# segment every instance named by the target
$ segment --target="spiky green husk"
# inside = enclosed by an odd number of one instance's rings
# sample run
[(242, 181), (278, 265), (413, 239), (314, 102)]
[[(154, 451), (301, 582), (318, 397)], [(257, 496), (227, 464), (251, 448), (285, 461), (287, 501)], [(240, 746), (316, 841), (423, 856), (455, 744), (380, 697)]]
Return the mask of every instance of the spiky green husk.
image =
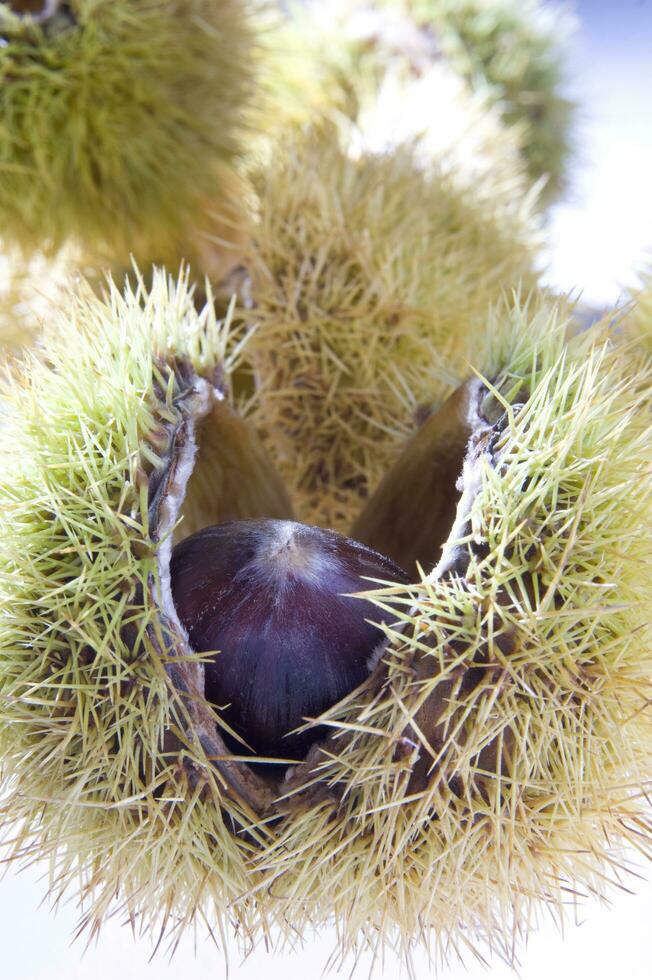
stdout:
[[(650, 421), (640, 414), (641, 387), (650, 395), (650, 374), (630, 374), (600, 327), (565, 346), (566, 325), (552, 309), (518, 306), (490, 322), (488, 353), (472, 362), (487, 376), (488, 404), (504, 415), (501, 423), (466, 460), (457, 523), (438, 567), (406, 590), (382, 681), (357, 691), (320, 719), (334, 728), (327, 750), (314, 758), (313, 785), (329, 789), (312, 808), (288, 817), (273, 848), (261, 854), (260, 865), (284, 903), (284, 914), (301, 932), (309, 921), (335, 915), (341, 951), (371, 948), (379, 954), (388, 938), (407, 955), (421, 941), (444, 959), (477, 945), (499, 951), (509, 960), (543, 909), (563, 921), (569, 895), (603, 894), (630, 864), (632, 853), (652, 858), (652, 825), (649, 806), (652, 771), (652, 653), (650, 623), (651, 490), (649, 453)], [(397, 604), (397, 589), (377, 592), (378, 602)], [(419, 489), (406, 486), (406, 498)]]
[(17, 16), (0, 2), (0, 143), (0, 223), (4, 239), (29, 251), (40, 249), (56, 250), (71, 237), (93, 253), (99, 249), (110, 259), (128, 263), (130, 253), (150, 260), (172, 256), (178, 262), (178, 240), (187, 238), (196, 224), (202, 225), (207, 202), (219, 198), (220, 173), (241, 151), (257, 58), (250, 0), (145, 0), (73, 0), (43, 25)]
[[(24, 349), (37, 343), (43, 328), (52, 317), (58, 304), (65, 301), (66, 287), (82, 275), (98, 295), (104, 291), (108, 272), (117, 284), (128, 279), (134, 284), (142, 274), (135, 272), (133, 260), (127, 261), (127, 256), (114, 256), (109, 270), (104, 265), (101, 254), (69, 245), (53, 256), (36, 253), (28, 257), (18, 249), (9, 247), (0, 245), (0, 351), (7, 356), (18, 355)], [(240, 282), (237, 270), (241, 261), (249, 224), (244, 214), (251, 205), (252, 193), (243, 175), (224, 169), (220, 178), (220, 197), (206, 203), (201, 219), (184, 238), (163, 245), (151, 243), (158, 257), (166, 262), (169, 268), (177, 270), (183, 265), (191, 270), (193, 278), (207, 278), (212, 284), (212, 295), (217, 309), (223, 316)], [(206, 298), (205, 292), (197, 287), (195, 297), (199, 307)], [(148, 279), (153, 268), (147, 262)]]
[(410, 55), (409, 44), (421, 35), (409, 21), (400, 21), (409, 38), (394, 35), (392, 19), (384, 26), (385, 15), (375, 10), (373, 23), (386, 28), (381, 35), (355, 29), (356, 17), (363, 9), (342, 4), (333, 11), (302, 9), (279, 31), (269, 53), (276, 89), (272, 85), (273, 124), (267, 126), (267, 156), (274, 156), (276, 142), (285, 142), (287, 130), (321, 126), (361, 152), (386, 152), (409, 140), (415, 142), (422, 167), (447, 170), (460, 186), (507, 205), (530, 192), (533, 205), (536, 201), (522, 157), (519, 127), (505, 127), (497, 108), (483, 93), (475, 93), (449, 63), (434, 58), (429, 46)]
[[(318, 113), (340, 122), (347, 119), (357, 121), (371, 110), (387, 82), (403, 89), (402, 98), (420, 114), (420, 130), (438, 135), (447, 119), (441, 103), (447, 99), (447, 86), (434, 87), (427, 98), (419, 101), (414, 79), (445, 68), (466, 82), (486, 108), (491, 107), (503, 124), (495, 129), (503, 148), (487, 143), (486, 150), (501, 167), (506, 142), (517, 144), (532, 182), (544, 178), (544, 199), (548, 203), (564, 189), (571, 152), (571, 132), (574, 105), (564, 93), (566, 43), (574, 24), (562, 9), (546, 7), (537, 0), (464, 0), (357, 0), (334, 3), (291, 6), (292, 15), (278, 33), (273, 52), (278, 60), (272, 85), (280, 119), (292, 123), (311, 121)], [(386, 120), (383, 128), (388, 139), (392, 139), (392, 125)], [(463, 104), (457, 110), (474, 112)]]
[(496, 108), (484, 96), (473, 92), (460, 76), (445, 62), (439, 61), (418, 75), (406, 77), (403, 71), (388, 70), (374, 93), (361, 107), (351, 134), (362, 152), (386, 152), (408, 141), (414, 141), (416, 158), (424, 169), (432, 168), (447, 175), (460, 190), (472, 193), (477, 200), (485, 200), (490, 211), (513, 208), (515, 201), (529, 198), (524, 210), (539, 206), (539, 190), (532, 187), (520, 153), (520, 142), (516, 129), (504, 127)]
[(528, 198), (486, 200), (468, 188), (463, 190), (432, 166), (422, 171), (409, 146), (392, 153), (351, 159), (334, 141), (311, 134), (286, 141), (273, 162), (258, 174), (259, 217), (249, 258), (256, 330), (248, 349), (259, 386), (252, 418), (265, 436), (295, 498), (302, 520), (345, 529), (420, 417), (440, 401), (467, 370), (467, 358), (482, 346), (487, 307), (506, 290), (534, 280), (533, 266), (538, 237)]
[[(50, 858), (53, 891), (80, 890), (84, 924), (95, 932), (117, 904), (144, 929), (161, 927), (175, 939), (199, 920), (221, 937), (232, 925), (244, 939), (296, 940), (310, 927), (335, 920), (342, 954), (392, 942), (407, 956), (417, 942), (462, 951), (485, 940), (509, 957), (541, 906), (561, 916), (566, 889), (601, 891), (627, 841), (651, 857), (648, 792), (652, 754), (650, 608), (650, 420), (639, 410), (641, 393), (651, 396), (649, 372), (634, 374), (599, 327), (565, 344), (566, 322), (547, 303), (505, 306), (489, 320), (487, 345), (471, 362), (487, 379), (471, 381), (479, 414), (461, 480), (458, 517), (438, 568), (409, 585), (375, 592), (376, 601), (401, 605), (388, 651), (369, 681), (323, 717), (335, 732), (278, 789), (283, 800), (255, 811), (233, 792), (232, 774), (199, 737), (201, 692), (184, 695), (177, 681), (200, 660), (184, 649), (163, 601), (166, 541), (177, 516), (170, 498), (182, 496), (179, 456), (170, 464), (170, 444), (189, 445), (193, 402), (212, 392), (216, 405), (227, 405), (238, 343), (207, 311), (197, 314), (188, 289), (156, 276), (151, 294), (112, 293), (106, 304), (85, 292), (46, 336), (46, 358), (28, 360), (6, 391), (11, 406), (0, 432), (4, 465), (0, 488), (0, 743), (3, 823), (15, 859)], [(201, 442), (192, 477), (208, 462), (218, 475), (224, 445)], [(223, 458), (240, 502), (251, 491), (234, 455)], [(210, 486), (219, 499), (225, 485), (212, 478)], [(156, 524), (168, 508), (168, 526)]]
[(289, 128), (313, 124), (321, 119), (352, 118), (357, 114), (360, 77), (356, 67), (355, 52), (338, 31), (325, 28), (311, 16), (312, 12), (299, 3), (286, 4), (290, 11), (278, 11), (278, 15), (271, 20), (263, 65), (264, 90), (269, 103), (261, 106), (266, 115), (265, 140), (269, 135), (270, 128), (277, 135)]
[(524, 125), (522, 148), (532, 179), (546, 177), (546, 196), (549, 201), (563, 190), (571, 151), (571, 131), (573, 104), (564, 93), (564, 46), (572, 30), (572, 22), (565, 10), (533, 0), (389, 0), (380, 0), (391, 9), (401, 8), (423, 28), (435, 31), (446, 58), (477, 90), (482, 90), (498, 105), (507, 125)]
[[(218, 366), (228, 373), (227, 328), (215, 322), (208, 308), (198, 316), (186, 285), (173, 286), (157, 275), (151, 296), (113, 293), (106, 305), (86, 290), (46, 336), (47, 362), (28, 354), (21, 373), (7, 389), (8, 411), (0, 433), (5, 456), (0, 496), (9, 508), (3, 515), (0, 581), (1, 694), (0, 731), (3, 783), (2, 821), (11, 821), (14, 855), (39, 854), (53, 859), (58, 889), (75, 880), (88, 904), (88, 925), (93, 929), (102, 920), (118, 888), (147, 915), (181, 922), (193, 916), (197, 903), (214, 894), (223, 926), (226, 906), (248, 886), (244, 863), (248, 844), (231, 832), (243, 821), (242, 808), (225, 799), (204, 758), (194, 778), (184, 773), (182, 759), (203, 759), (199, 744), (170, 754), (164, 734), (185, 712), (165, 672), (172, 654), (165, 624), (152, 597), (158, 586), (157, 542), (149, 523), (148, 476), (160, 466), (166, 427), (184, 421), (183, 365), (191, 363), (211, 378)], [(246, 932), (247, 903), (237, 918)]]
[(337, 4), (334, 8), (295, 8), (292, 20), (276, 30), (267, 61), (273, 66), (271, 103), (273, 119), (260, 145), (262, 158), (268, 163), (282, 153), (288, 138), (296, 140), (296, 130), (323, 130), (325, 140), (337, 140), (353, 155), (391, 152), (406, 142), (414, 143), (415, 159), (421, 169), (446, 174), (459, 190), (485, 200), (489, 212), (515, 211), (519, 206), (530, 221), (539, 204), (539, 189), (533, 188), (521, 156), (519, 128), (505, 126), (495, 105), (480, 93), (476, 93), (446, 61), (434, 59), (430, 44), (423, 45), (420, 32), (405, 18), (399, 19), (399, 30), (380, 10), (373, 10), (372, 28), (357, 26), (356, 14), (366, 11), (366, 5)]

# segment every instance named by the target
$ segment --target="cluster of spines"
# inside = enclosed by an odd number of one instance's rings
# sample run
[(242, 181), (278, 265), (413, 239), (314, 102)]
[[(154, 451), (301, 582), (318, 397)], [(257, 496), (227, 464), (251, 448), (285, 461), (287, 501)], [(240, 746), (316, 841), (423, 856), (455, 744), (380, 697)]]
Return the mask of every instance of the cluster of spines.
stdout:
[[(403, 603), (387, 658), (387, 678), (381, 689), (355, 693), (322, 717), (337, 733), (314, 772), (314, 781), (331, 788), (333, 796), (304, 814), (289, 817), (274, 849), (260, 856), (268, 882), (283, 881), (287, 915), (297, 924), (303, 913), (300, 898), (327, 890), (344, 930), (343, 949), (365, 947), (376, 925), (379, 948), (392, 926), (398, 936), (414, 938), (429, 927), (440, 951), (488, 942), (508, 952), (519, 932), (545, 902), (561, 920), (568, 888), (600, 894), (618, 879), (618, 865), (625, 843), (650, 856), (652, 836), (646, 798), (651, 786), (652, 723), (649, 710), (652, 652), (649, 619), (650, 422), (641, 416), (637, 385), (650, 382), (630, 375), (605, 335), (584, 337), (564, 348), (565, 323), (542, 311), (532, 320), (518, 308), (506, 321), (516, 335), (501, 329), (492, 390), (504, 405), (509, 423), (484, 466), (467, 533), (458, 543), (469, 553), (466, 575), (425, 575), (400, 598), (397, 588), (377, 594), (379, 603)], [(510, 410), (510, 404), (528, 390), (526, 405)], [(332, 889), (332, 880), (343, 882), (340, 894)]]
[[(369, 115), (377, 111), (377, 128), (391, 144), (394, 119), (386, 120), (387, 82), (398, 87), (402, 105), (418, 117), (416, 130), (433, 132), (435, 145), (448, 126), (453, 138), (458, 137), (459, 118), (449, 123), (442, 105), (451, 99), (447, 84), (436, 77), (442, 70), (456, 76), (478, 99), (486, 115), (496, 114), (493, 147), (488, 137), (483, 147), (493, 170), (523, 191), (523, 176), (543, 190), (540, 201), (547, 204), (565, 189), (571, 146), (570, 132), (574, 108), (564, 91), (566, 46), (575, 24), (566, 11), (531, 0), (521, 4), (508, 0), (354, 0), (353, 4), (333, 2), (327, 9), (317, 2), (296, 6), (276, 39), (275, 92), (271, 101), (279, 105), (274, 115), (293, 124), (325, 118), (338, 126), (361, 123), (363, 140)], [(472, 126), (474, 117), (480, 117), (470, 98), (457, 99), (456, 112)], [(422, 79), (432, 72), (435, 85), (425, 94), (413, 80)], [(516, 144), (527, 175), (522, 174), (513, 157)], [(399, 129), (405, 123), (397, 112)]]
[[(162, 465), (160, 424), (175, 421), (179, 379), (164, 367), (179, 360), (208, 378), (230, 361), (229, 327), (195, 311), (187, 288), (156, 277), (154, 291), (81, 297), (49, 345), (48, 363), (27, 359), (23, 383), (7, 392), (15, 405), (3, 434), (1, 618), (5, 827), (15, 856), (47, 855), (52, 861), (55, 894), (81, 879), (85, 926), (95, 931), (118, 902), (143, 929), (162, 927), (173, 938), (200, 918), (220, 929), (236, 919), (245, 942), (273, 934), (284, 941), (335, 916), (344, 953), (396, 941), (406, 956), (417, 941), (440, 943), (439, 952), (486, 940), (504, 950), (543, 900), (559, 912), (567, 883), (599, 892), (619, 842), (632, 841), (648, 853), (652, 834), (645, 808), (652, 734), (649, 713), (649, 419), (639, 409), (645, 384), (600, 329), (565, 344), (566, 321), (545, 302), (501, 309), (490, 324), (482, 363), (488, 401), (504, 418), (489, 452), (478, 462), (480, 481), (456, 545), (467, 557), (466, 573), (423, 574), (413, 585), (375, 592), (375, 601), (401, 609), (377, 681), (354, 692), (321, 718), (334, 733), (298, 790), (284, 792), (272, 823), (233, 803), (199, 749), (175, 723), (181, 749), (170, 750), (162, 736), (184, 712), (166, 674), (166, 628), (151, 585), (157, 574), (147, 527), (147, 471)], [(69, 348), (73, 335), (80, 370), (69, 378)], [(195, 761), (201, 778), (191, 780), (181, 758)]]
[[(4, 789), (1, 817), (9, 855), (27, 861), (34, 853), (51, 860), (51, 887), (55, 898), (75, 881), (86, 911), (82, 924), (94, 934), (120, 892), (130, 913), (137, 905), (146, 924), (152, 918), (183, 929), (212, 894), (222, 928), (226, 923), (225, 905), (249, 888), (244, 856), (265, 833), (251, 828), (248, 843), (232, 831), (251, 819), (225, 797), (199, 746), (179, 729), (185, 711), (165, 669), (173, 653), (157, 599), (156, 545), (148, 526), (148, 474), (163, 464), (165, 426), (178, 417), (179, 382), (170, 365), (191, 363), (208, 377), (238, 354), (228, 339), (229, 325), (216, 322), (209, 305), (198, 315), (186, 281), (174, 284), (158, 274), (149, 295), (142, 286), (122, 296), (113, 286), (105, 303), (88, 292), (78, 295), (47, 337), (48, 364), (30, 353), (5, 392), (9, 411), (1, 433), (4, 463), (0, 493), (4, 502), (0, 578), (0, 645), (2, 649), (0, 741)], [(196, 760), (201, 776), (195, 783), (184, 774), (183, 759)], [(245, 936), (251, 911), (244, 902), (239, 916)], [(76, 370), (71, 374), (69, 356), (74, 347)], [(167, 732), (181, 740), (170, 750)]]
[(172, 4), (154, 0), (144, 5), (133, 0), (80, 0), (72, 6), (73, 23), (57, 28), (14, 16), (0, 5), (2, 99), (0, 103), (0, 211), (5, 239), (29, 252), (39, 249), (55, 250), (72, 239), (103, 260), (127, 263), (131, 252), (146, 260), (179, 260), (177, 240), (190, 237), (194, 225), (204, 226), (207, 202), (217, 199), (221, 186), (221, 170), (241, 154), (251, 120), (248, 116), (259, 54), (255, 42), (254, 1), (228, 0), (217, 5), (205, 0), (176, 0)]
[(574, 27), (573, 20), (562, 7), (542, 4), (538, 0), (516, 3), (508, 0), (381, 0), (386, 7), (402, 9), (423, 28), (435, 32), (444, 54), (458, 72), (499, 107), (506, 125), (520, 128), (522, 151), (533, 180), (545, 179), (545, 200), (553, 200), (564, 189), (572, 148), (570, 132), (574, 106), (564, 91), (565, 71), (564, 65), (565, 47)]
[[(22, 823), (12, 842), (14, 855), (48, 854), (55, 864), (57, 891), (81, 874), (87, 925), (94, 931), (111, 909), (118, 885), (123, 906), (148, 926), (159, 920), (173, 934), (215, 910), (219, 929), (231, 914), (251, 938), (280, 923), (284, 938), (336, 916), (346, 951), (397, 939), (407, 953), (416, 936), (435, 925), (443, 947), (487, 938), (505, 949), (541, 899), (561, 908), (563, 890), (570, 881), (595, 891), (614, 856), (605, 839), (632, 841), (649, 854), (651, 831), (642, 798), (650, 783), (649, 675), (647, 608), (648, 491), (649, 426), (637, 411), (648, 377), (628, 375), (608, 345), (581, 338), (564, 350), (554, 312), (503, 308), (480, 344), (480, 316), (503, 286), (481, 262), (499, 263), (510, 285), (531, 274), (529, 233), (517, 218), (504, 237), (438, 174), (422, 174), (407, 150), (390, 159), (352, 160), (315, 142), (314, 157), (333, 182), (317, 180), (316, 198), (331, 196), (324, 214), (350, 213), (345, 193), (375, 205), (379, 223), (367, 241), (356, 227), (329, 238), (295, 188), (310, 168), (294, 146), (284, 151), (300, 165), (279, 184), (262, 198), (261, 221), (250, 258), (257, 283), (256, 330), (247, 348), (261, 383), (251, 417), (260, 425), (309, 518), (345, 526), (417, 421), (475, 363), (509, 423), (484, 471), (464, 540), (469, 562), (465, 578), (424, 576), (409, 589), (376, 594), (379, 603), (402, 602), (405, 612), (392, 634), (385, 682), (371, 694), (356, 692), (323, 719), (338, 733), (311, 778), (328, 789), (317, 805), (294, 809), (275, 830), (233, 805), (211, 778), (192, 786), (162, 744), (177, 699), (165, 674), (166, 638), (148, 586), (157, 575), (147, 538), (145, 471), (161, 465), (159, 423), (174, 418), (175, 377), (164, 365), (181, 356), (201, 374), (230, 373), (236, 360), (228, 334), (207, 310), (197, 316), (186, 288), (156, 279), (152, 294), (111, 291), (107, 307), (89, 296), (72, 307), (80, 376), (63, 392), (72, 328), (50, 351), (50, 368), (27, 365), (17, 424), (4, 434), (9, 470), (3, 492), (11, 502), (3, 555), (2, 627), (11, 658), (3, 667), (5, 772), (20, 785), (3, 806), (7, 821)], [(419, 219), (430, 192), (442, 215), (441, 252)], [(335, 437), (337, 452), (331, 459), (322, 447)], [(54, 773), (64, 791), (53, 802)]]
[(403, 146), (390, 155), (370, 154), (354, 160), (331, 140), (311, 132), (288, 142), (258, 177), (259, 213), (248, 258), (252, 281), (254, 334), (248, 351), (259, 386), (252, 418), (263, 432), (297, 504), (299, 516), (309, 522), (346, 529), (423, 414), (431, 410), (467, 372), (468, 359), (484, 343), (482, 326), (488, 306), (506, 289), (533, 283), (538, 234), (528, 215), (497, 203), (494, 211), (435, 169), (425, 174), (416, 163), (411, 146)]

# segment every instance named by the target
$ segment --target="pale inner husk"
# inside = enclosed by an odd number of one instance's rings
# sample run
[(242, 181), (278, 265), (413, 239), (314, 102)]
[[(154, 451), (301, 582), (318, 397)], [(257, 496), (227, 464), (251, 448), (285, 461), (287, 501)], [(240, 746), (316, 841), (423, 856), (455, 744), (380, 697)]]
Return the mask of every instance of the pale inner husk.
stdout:
[(477, 487), (477, 478), (472, 475), (476, 468), (471, 466), (477, 455), (473, 448), (481, 436), (487, 433), (490, 424), (481, 416), (481, 404), (486, 390), (479, 379), (471, 379), (459, 387), (436, 412), (427, 419), (382, 481), (351, 529), (351, 536), (390, 557), (411, 575), (416, 573), (415, 562), (428, 570), (437, 564), (440, 550), (446, 543), (457, 539), (460, 521), (464, 522), (462, 500), (469, 501), (471, 486)]
[(158, 544), (159, 588), (154, 598), (161, 611), (161, 618), (174, 658), (167, 670), (174, 687), (183, 697), (183, 717), (177, 719), (191, 739), (199, 742), (205, 755), (222, 779), (224, 791), (257, 813), (267, 811), (275, 794), (269, 777), (258, 775), (251, 766), (233, 760), (221, 737), (213, 710), (204, 699), (205, 682), (203, 663), (186, 659), (193, 653), (173, 602), (170, 578), (170, 562), (175, 536), (182, 537), (201, 527), (231, 519), (266, 517), (291, 517), (291, 507), (285, 491), (256, 435), (235, 413), (226, 401), (221, 384), (200, 377), (186, 363), (169, 365), (175, 374), (174, 422), (162, 421), (157, 443), (163, 466), (154, 470), (149, 479), (149, 513), (150, 535)]

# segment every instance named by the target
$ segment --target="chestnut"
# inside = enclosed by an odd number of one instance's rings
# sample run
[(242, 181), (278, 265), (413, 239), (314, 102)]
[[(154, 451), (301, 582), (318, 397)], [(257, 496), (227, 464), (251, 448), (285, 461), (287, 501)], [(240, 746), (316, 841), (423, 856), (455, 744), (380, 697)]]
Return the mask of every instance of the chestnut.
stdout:
[[(288, 734), (308, 717), (316, 717), (360, 684), (375, 666), (384, 646), (384, 633), (375, 623), (387, 622), (391, 615), (366, 599), (349, 595), (374, 588), (368, 578), (394, 583), (407, 583), (407, 575), (394, 562), (369, 548), (334, 531), (285, 520), (232, 521), (202, 529), (179, 543), (172, 552), (171, 585), (176, 610), (194, 651), (215, 654), (205, 666), (205, 698), (219, 709), (221, 716), (258, 756), (302, 759), (311, 744), (326, 734), (322, 725), (301, 733)], [(233, 750), (242, 754), (243, 746), (225, 738)]]

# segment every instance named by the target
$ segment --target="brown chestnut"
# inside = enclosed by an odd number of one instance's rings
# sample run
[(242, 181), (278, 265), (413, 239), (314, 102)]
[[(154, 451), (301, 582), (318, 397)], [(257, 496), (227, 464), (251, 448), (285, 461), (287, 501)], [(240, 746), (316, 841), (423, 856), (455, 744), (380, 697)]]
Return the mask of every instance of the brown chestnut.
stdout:
[[(195, 652), (216, 654), (205, 666), (205, 692), (207, 700), (220, 709), (221, 716), (259, 756), (301, 759), (311, 744), (326, 733), (317, 726), (303, 733), (288, 734), (308, 717), (316, 717), (364, 681), (379, 658), (385, 635), (374, 623), (388, 622), (392, 616), (369, 601), (349, 594), (374, 588), (368, 577), (390, 583), (406, 583), (407, 575), (388, 558), (333, 531), (284, 520), (271, 520), (235, 521), (205, 528), (184, 540), (174, 548), (171, 561), (172, 594), (177, 612)], [(242, 754), (242, 745), (226, 740), (232, 749)]]

